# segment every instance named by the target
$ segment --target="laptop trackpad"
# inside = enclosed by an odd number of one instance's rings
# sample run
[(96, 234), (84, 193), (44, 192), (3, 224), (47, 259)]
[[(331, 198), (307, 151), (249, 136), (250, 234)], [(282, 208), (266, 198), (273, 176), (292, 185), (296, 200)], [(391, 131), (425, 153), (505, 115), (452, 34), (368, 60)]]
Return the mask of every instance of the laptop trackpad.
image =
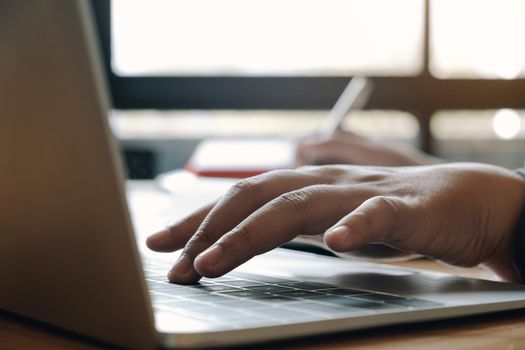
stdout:
[(344, 287), (388, 293), (410, 297), (428, 298), (436, 301), (455, 304), (494, 302), (503, 297), (508, 298), (513, 294), (513, 285), (488, 281), (462, 278), (439, 272), (409, 269), (388, 265), (330, 257), (284, 249), (277, 249), (271, 252), (258, 256), (239, 268), (239, 271), (254, 273), (275, 275), (287, 278), (328, 283)]

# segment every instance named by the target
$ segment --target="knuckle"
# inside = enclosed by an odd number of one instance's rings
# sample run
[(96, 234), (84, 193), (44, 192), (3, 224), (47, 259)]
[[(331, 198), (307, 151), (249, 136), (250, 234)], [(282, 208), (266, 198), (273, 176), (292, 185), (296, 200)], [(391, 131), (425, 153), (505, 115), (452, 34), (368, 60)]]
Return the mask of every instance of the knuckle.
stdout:
[(369, 215), (365, 212), (359, 211), (355, 211), (352, 215), (353, 219), (357, 222), (360, 227), (366, 229), (370, 228), (372, 224), (372, 221)]
[(346, 169), (339, 165), (328, 165), (326, 166), (320, 167), (320, 169), (323, 175), (332, 178), (339, 178), (345, 175), (346, 175), (347, 171)]
[(237, 244), (247, 251), (252, 251), (254, 248), (253, 241), (257, 234), (257, 230), (252, 227), (245, 225), (237, 227), (233, 232), (229, 233), (227, 239), (223, 240), (226, 242), (234, 239)]
[(321, 182), (330, 183), (334, 180), (339, 178), (343, 176), (347, 171), (341, 166), (337, 165), (323, 165), (321, 166), (304, 166), (297, 169), (303, 174), (308, 175), (314, 176), (321, 180)]
[(315, 173), (316, 169), (317, 171), (318, 166), (310, 165), (303, 165), (301, 166), (296, 168), (295, 171), (299, 173), (306, 174)]
[(313, 194), (311, 190), (307, 189), (300, 189), (290, 192), (286, 193), (278, 197), (277, 205), (281, 207), (290, 207), (295, 210), (304, 210), (308, 209), (313, 198)]
[(385, 174), (378, 172), (375, 172), (371, 173), (366, 173), (362, 175), (359, 179), (360, 182), (367, 183), (375, 183), (379, 182), (384, 181), (385, 177)]
[(196, 228), (200, 226), (203, 218), (201, 213), (199, 212), (195, 213), (193, 213), (186, 217), (183, 221), (187, 228)]
[(293, 176), (297, 173), (297, 169), (277, 169), (265, 173), (259, 176), (265, 178), (270, 176), (273, 177), (288, 177)]
[(193, 238), (188, 244), (188, 248), (191, 250), (192, 244), (202, 244), (211, 245), (216, 241), (217, 237), (217, 232), (213, 223), (213, 221), (205, 221), (199, 228), (195, 234)]
[(254, 193), (258, 191), (259, 186), (256, 180), (251, 178), (250, 179), (246, 179), (242, 180), (231, 186), (231, 187), (228, 191), (227, 197), (233, 197), (247, 193), (253, 194)]
[(399, 215), (399, 214), (401, 210), (401, 204), (399, 200), (393, 197), (385, 196), (378, 196), (374, 198), (375, 204), (381, 211), (385, 211), (391, 215), (395, 216)]

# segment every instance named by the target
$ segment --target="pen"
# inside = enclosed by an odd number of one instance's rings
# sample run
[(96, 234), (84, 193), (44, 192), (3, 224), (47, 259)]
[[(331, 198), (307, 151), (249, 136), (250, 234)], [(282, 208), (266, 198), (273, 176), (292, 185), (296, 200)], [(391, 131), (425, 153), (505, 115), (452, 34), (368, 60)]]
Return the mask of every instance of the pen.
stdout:
[(330, 139), (340, 128), (345, 117), (350, 110), (354, 110), (362, 108), (365, 105), (372, 90), (372, 84), (369, 79), (359, 76), (355, 76), (350, 81), (343, 91), (330, 111), (325, 121), (321, 127), (319, 133), (321, 139)]

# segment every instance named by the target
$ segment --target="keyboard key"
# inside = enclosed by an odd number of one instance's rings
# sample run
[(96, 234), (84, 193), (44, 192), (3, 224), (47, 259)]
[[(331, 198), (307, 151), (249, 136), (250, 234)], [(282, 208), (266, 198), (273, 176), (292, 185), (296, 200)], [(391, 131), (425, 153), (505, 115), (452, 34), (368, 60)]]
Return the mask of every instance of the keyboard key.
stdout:
[(310, 299), (311, 300), (316, 302), (320, 302), (332, 304), (343, 305), (349, 300), (348, 297), (335, 295), (320, 295), (322, 296), (317, 296)]
[(262, 302), (253, 300), (246, 299), (242, 299), (232, 298), (231, 299), (227, 301), (221, 302), (221, 304), (226, 306), (229, 308), (244, 310), (255, 310), (268, 308), (268, 305)]
[(194, 311), (201, 311), (208, 310), (210, 309), (210, 305), (205, 303), (193, 301), (185, 300), (178, 300), (178, 301), (172, 304), (173, 305), (179, 306), (186, 309)]
[(203, 285), (193, 286), (191, 288), (199, 289), (204, 291), (213, 292), (223, 292), (232, 291), (230, 292), (237, 291), (241, 291), (241, 289), (239, 288), (225, 285), (217, 284), (211, 284), (207, 285)]
[(266, 285), (263, 283), (255, 281), (245, 280), (237, 279), (239, 280), (226, 281), (220, 282), (223, 284), (228, 286), (241, 287), (255, 286), (262, 285)]
[(203, 302), (219, 303), (223, 302), (227, 302), (231, 300), (229, 297), (218, 294), (212, 294), (208, 293), (208, 294), (195, 295), (191, 296), (191, 300), (193, 300)]
[(246, 289), (259, 292), (266, 293), (276, 293), (280, 292), (293, 291), (293, 289), (275, 285), (263, 285), (261, 286), (256, 286), (246, 287)]
[(176, 296), (182, 296), (201, 295), (205, 295), (210, 293), (199, 289), (188, 288), (186, 287), (184, 288), (174, 288), (159, 290), (157, 291), (160, 293), (168, 294)]
[(218, 320), (220, 321), (231, 320), (247, 318), (248, 316), (244, 313), (242, 311), (222, 308), (210, 308), (204, 311), (194, 313), (194, 315), (198, 317), (203, 318), (210, 320)]
[(175, 291), (183, 289), (179, 286), (171, 284), (157, 283), (151, 283), (153, 284), (148, 284), (148, 287), (150, 291)]
[(173, 303), (179, 300), (180, 300), (180, 298), (169, 295), (163, 294), (157, 294), (153, 293), (155, 294), (150, 294), (150, 297), (153, 303)]
[(221, 292), (221, 294), (234, 297), (249, 298), (263, 298), (269, 295), (263, 293), (247, 290), (240, 290), (242, 291), (238, 291), (230, 292), (232, 291), (225, 292)]
[(203, 278), (201, 279), (201, 283), (205, 282), (216, 283), (222, 283), (222, 282), (238, 280), (238, 278), (229, 275), (225, 275), (220, 277), (214, 278)]
[(295, 299), (288, 297), (280, 295), (270, 294), (263, 294), (263, 296), (254, 298), (254, 300), (256, 300), (259, 302), (264, 303), (271, 306), (277, 306), (281, 304), (291, 302), (295, 302), (298, 300), (303, 300), (301, 299)]
[(295, 282), (291, 283), (278, 283), (277, 285), (285, 287), (299, 289), (313, 291), (322, 290), (333, 289), (337, 288), (336, 286), (328, 284), (313, 282)]
[(337, 295), (346, 295), (351, 296), (356, 295), (371, 294), (368, 292), (363, 291), (344, 288), (335, 288), (337, 289), (323, 290), (323, 293)]
[(151, 278), (157, 280), (167, 281), (166, 275), (166, 271), (148, 271), (150, 272), (145, 272), (145, 276), (148, 278)]
[(435, 307), (441, 304), (425, 300), (338, 287), (334, 285), (316, 282), (296, 281), (283, 278), (255, 275), (235, 272), (215, 279), (203, 278), (200, 283), (192, 286), (184, 286), (167, 283), (165, 272), (169, 266), (153, 265), (146, 265), (145, 272), (154, 307), (218, 324), (231, 328), (255, 327), (297, 321), (307, 321), (338, 316), (368, 314), (382, 311), (403, 310), (414, 307)]
[(208, 281), (204, 281), (202, 280), (197, 284), (192, 287), (198, 288), (202, 286), (212, 286), (217, 284), (217, 282)]
[(239, 278), (271, 284), (281, 283), (285, 283), (298, 282), (293, 280), (283, 278), (268, 276), (264, 276), (253, 274), (238, 272), (233, 272), (232, 275)]
[(322, 295), (322, 294), (314, 292), (309, 291), (297, 290), (291, 290), (293, 291), (279, 292), (274, 294), (276, 295), (288, 297), (295, 298), (310, 298)]

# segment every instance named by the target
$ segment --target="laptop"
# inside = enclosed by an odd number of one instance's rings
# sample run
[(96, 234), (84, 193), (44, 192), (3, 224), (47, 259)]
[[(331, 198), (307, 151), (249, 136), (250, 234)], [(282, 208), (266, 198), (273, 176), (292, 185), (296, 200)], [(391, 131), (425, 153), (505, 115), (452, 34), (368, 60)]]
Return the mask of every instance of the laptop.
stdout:
[(129, 213), (120, 158), (108, 122), (109, 102), (89, 2), (78, 0), (4, 0), (0, 4), (0, 177), (0, 309), (39, 321), (105, 342), (128, 348), (183, 347), (198, 348), (246, 344), (404, 323), (449, 318), (525, 307), (525, 286), (461, 278), (450, 275), (347, 260), (279, 249), (257, 257), (233, 272), (217, 279), (205, 279), (196, 286), (181, 286), (167, 283), (165, 275), (169, 266), (166, 259), (141, 258)]

